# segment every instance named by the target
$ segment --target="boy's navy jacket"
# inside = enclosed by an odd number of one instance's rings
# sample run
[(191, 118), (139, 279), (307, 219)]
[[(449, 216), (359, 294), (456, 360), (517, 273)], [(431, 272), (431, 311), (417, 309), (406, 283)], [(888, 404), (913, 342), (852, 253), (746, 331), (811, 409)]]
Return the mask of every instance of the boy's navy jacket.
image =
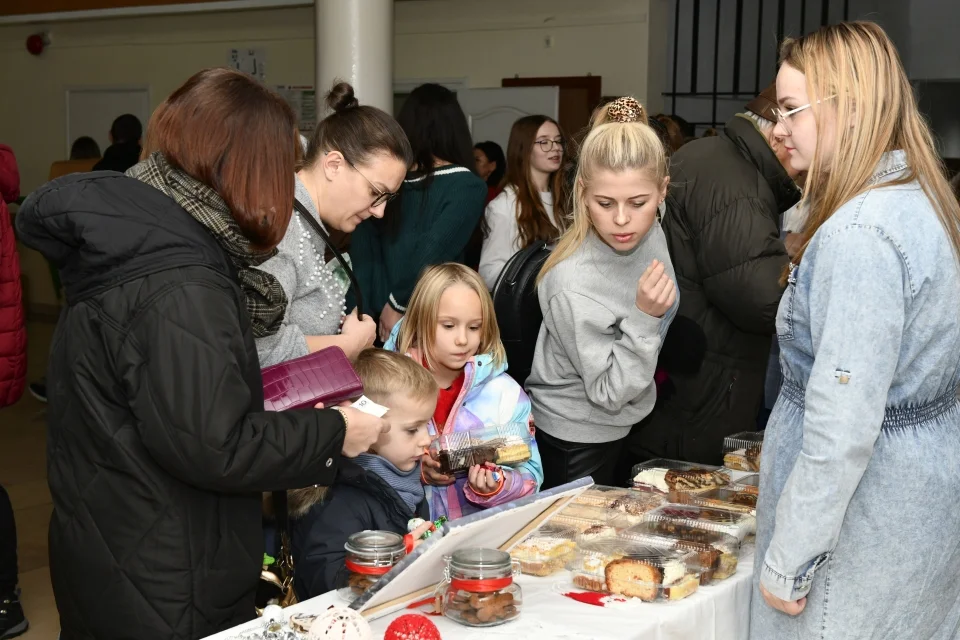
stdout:
[(295, 587), (298, 598), (302, 601), (347, 585), (348, 572), (345, 567), (345, 544), (350, 535), (366, 530), (384, 530), (406, 535), (408, 521), (413, 517), (430, 518), (426, 499), (419, 504), (416, 513), (412, 513), (395, 490), (376, 474), (367, 471), (351, 460), (342, 457), (335, 482), (321, 499), (322, 490), (308, 489), (289, 492), (289, 508), (291, 515), (291, 531), (295, 573)]

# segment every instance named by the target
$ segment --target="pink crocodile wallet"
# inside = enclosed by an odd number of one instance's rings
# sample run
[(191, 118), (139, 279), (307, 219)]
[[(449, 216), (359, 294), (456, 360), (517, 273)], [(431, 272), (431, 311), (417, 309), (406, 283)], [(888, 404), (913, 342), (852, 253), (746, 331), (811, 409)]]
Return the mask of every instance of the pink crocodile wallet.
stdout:
[(311, 407), (319, 403), (331, 408), (340, 402), (360, 397), (364, 386), (341, 348), (330, 347), (305, 356), (262, 369), (262, 375), (265, 411), (278, 411)]

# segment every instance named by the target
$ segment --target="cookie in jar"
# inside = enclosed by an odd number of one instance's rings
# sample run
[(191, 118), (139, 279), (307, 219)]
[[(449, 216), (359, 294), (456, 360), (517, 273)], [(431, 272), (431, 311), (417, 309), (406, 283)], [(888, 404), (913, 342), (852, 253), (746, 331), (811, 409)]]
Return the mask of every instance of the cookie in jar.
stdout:
[(445, 582), (438, 589), (438, 606), (443, 615), (465, 626), (480, 627), (499, 625), (519, 617), (522, 606), (522, 590), (514, 581), (514, 577), (519, 571), (519, 566), (515, 565), (508, 553), (492, 549), (464, 549), (456, 552), (448, 559)]
[(385, 574), (406, 555), (406, 548), (403, 537), (393, 532), (368, 530), (351, 535), (344, 546), (347, 553), (345, 564), (348, 571), (348, 585), (353, 595), (359, 597), (368, 591)]

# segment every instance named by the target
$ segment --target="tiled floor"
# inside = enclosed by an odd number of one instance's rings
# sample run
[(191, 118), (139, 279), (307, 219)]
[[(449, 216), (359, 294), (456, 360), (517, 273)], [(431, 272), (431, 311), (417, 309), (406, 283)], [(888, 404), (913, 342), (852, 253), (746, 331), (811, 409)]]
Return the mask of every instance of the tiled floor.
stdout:
[[(45, 440), (45, 406), (26, 393), (18, 404), (0, 410), (0, 483), (8, 490), (14, 509), (18, 533), (20, 576), (23, 603), (31, 629), (21, 637), (27, 640), (54, 640), (58, 635), (59, 621), (49, 577), (47, 542), (47, 531), (52, 507), (46, 479)], [(29, 380), (35, 380), (44, 374), (53, 324), (33, 323), (29, 327)]]

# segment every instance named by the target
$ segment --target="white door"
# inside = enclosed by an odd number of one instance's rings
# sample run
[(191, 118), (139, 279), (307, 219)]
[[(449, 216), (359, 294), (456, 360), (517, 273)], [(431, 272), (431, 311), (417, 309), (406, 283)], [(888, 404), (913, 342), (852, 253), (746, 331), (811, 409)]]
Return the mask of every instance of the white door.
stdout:
[(97, 141), (102, 154), (110, 144), (108, 135), (113, 121), (116, 117), (129, 113), (139, 117), (145, 133), (151, 112), (150, 107), (149, 89), (145, 87), (92, 87), (71, 87), (66, 90), (67, 123), (66, 152), (64, 159), (69, 158), (69, 151), (73, 141), (82, 136), (88, 136)]
[(461, 90), (457, 94), (458, 100), (467, 117), (474, 142), (491, 141), (498, 143), (506, 151), (511, 127), (516, 120), (527, 115), (545, 115), (557, 120), (559, 108), (559, 86), (547, 87), (517, 87)]

